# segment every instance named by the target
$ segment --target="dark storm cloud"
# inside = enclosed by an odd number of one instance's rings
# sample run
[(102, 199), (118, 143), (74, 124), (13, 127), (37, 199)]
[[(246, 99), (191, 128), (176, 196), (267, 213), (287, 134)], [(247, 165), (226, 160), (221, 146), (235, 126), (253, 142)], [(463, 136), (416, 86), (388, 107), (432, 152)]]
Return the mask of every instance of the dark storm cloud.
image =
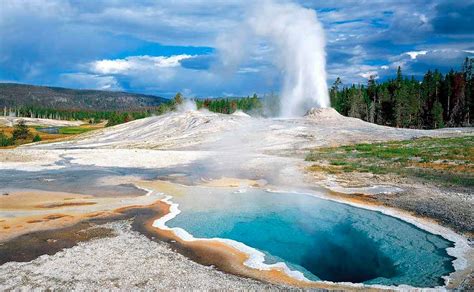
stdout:
[(436, 14), (432, 21), (434, 30), (437, 33), (451, 35), (455, 35), (459, 34), (464, 35), (474, 35), (474, 1), (468, 1), (447, 1), (436, 6)]

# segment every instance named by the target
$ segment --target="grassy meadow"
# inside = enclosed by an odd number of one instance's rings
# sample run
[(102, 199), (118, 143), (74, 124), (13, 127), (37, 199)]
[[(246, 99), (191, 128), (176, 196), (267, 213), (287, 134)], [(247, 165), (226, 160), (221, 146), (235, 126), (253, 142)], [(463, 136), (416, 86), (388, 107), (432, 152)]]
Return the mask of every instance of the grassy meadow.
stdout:
[[(17, 146), (34, 142), (52, 142), (61, 141), (83, 133), (103, 128), (105, 127), (105, 122), (95, 124), (84, 124), (80, 126), (64, 127), (59, 127), (59, 133), (55, 134), (47, 133), (37, 130), (45, 127), (32, 126), (28, 126), (28, 137), (25, 139), (19, 139), (15, 140), (13, 145), (4, 146), (0, 146), (0, 148), (13, 148)], [(8, 127), (4, 126), (0, 128), (0, 133), (2, 133), (7, 137), (12, 137), (14, 131), (14, 127)], [(38, 141), (34, 141), (35, 136)]]
[(321, 148), (313, 150), (307, 155), (306, 160), (315, 162), (308, 168), (312, 171), (323, 172), (332, 174), (356, 172), (369, 172), (375, 174), (394, 174), (402, 176), (422, 179), (449, 186), (454, 185), (469, 187), (474, 186), (474, 135), (465, 137), (445, 138), (421, 138), (410, 140), (368, 144), (359, 144), (347, 146)]

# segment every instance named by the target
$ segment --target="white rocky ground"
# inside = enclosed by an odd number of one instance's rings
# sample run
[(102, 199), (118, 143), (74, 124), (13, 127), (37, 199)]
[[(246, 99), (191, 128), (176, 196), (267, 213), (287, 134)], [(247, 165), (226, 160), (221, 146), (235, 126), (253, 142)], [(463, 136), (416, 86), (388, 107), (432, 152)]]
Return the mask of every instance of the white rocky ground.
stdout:
[(120, 221), (103, 225), (114, 229), (116, 236), (93, 240), (59, 252), (52, 256), (44, 255), (30, 262), (22, 263), (11, 262), (0, 266), (0, 290), (28, 290), (39, 289), (44, 290), (81, 291), (110, 290), (132, 291), (141, 290), (160, 290), (164, 291), (187, 290), (274, 290), (281, 287), (223, 273), (212, 268), (200, 265), (173, 251), (165, 244), (152, 241), (132, 230), (129, 221)]
[(0, 116), (0, 126), (4, 126), (11, 127), (16, 124), (22, 119), (26, 125), (31, 126), (54, 127), (77, 126), (84, 124), (84, 122), (80, 121), (69, 121), (49, 119), (34, 118), (14, 117), (4, 116)]

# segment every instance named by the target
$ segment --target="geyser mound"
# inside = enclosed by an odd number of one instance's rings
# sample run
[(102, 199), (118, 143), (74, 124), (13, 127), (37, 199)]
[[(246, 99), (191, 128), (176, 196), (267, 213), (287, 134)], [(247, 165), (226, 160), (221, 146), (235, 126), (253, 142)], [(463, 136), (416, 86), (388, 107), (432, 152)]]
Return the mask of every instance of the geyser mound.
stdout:
[(252, 117), (250, 115), (246, 113), (241, 110), (237, 110), (233, 113), (231, 114), (234, 116), (245, 117), (247, 118)]
[(323, 121), (334, 120), (339, 120), (344, 119), (344, 116), (343, 116), (337, 112), (334, 108), (311, 108), (311, 109), (307, 111), (304, 117), (309, 118), (313, 120)]

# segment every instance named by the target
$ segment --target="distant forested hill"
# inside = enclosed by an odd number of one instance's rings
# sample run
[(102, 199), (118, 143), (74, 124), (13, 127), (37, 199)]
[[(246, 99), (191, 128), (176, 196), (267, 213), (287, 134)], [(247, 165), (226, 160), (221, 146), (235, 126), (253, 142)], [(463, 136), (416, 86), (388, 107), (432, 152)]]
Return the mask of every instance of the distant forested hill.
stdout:
[(9, 83), (0, 83), (0, 108), (9, 107), (23, 107), (28, 106), (66, 110), (91, 110), (100, 111), (131, 110), (143, 108), (155, 107), (169, 100), (164, 98), (156, 96), (112, 91), (88, 90), (83, 90), (29, 85)]

